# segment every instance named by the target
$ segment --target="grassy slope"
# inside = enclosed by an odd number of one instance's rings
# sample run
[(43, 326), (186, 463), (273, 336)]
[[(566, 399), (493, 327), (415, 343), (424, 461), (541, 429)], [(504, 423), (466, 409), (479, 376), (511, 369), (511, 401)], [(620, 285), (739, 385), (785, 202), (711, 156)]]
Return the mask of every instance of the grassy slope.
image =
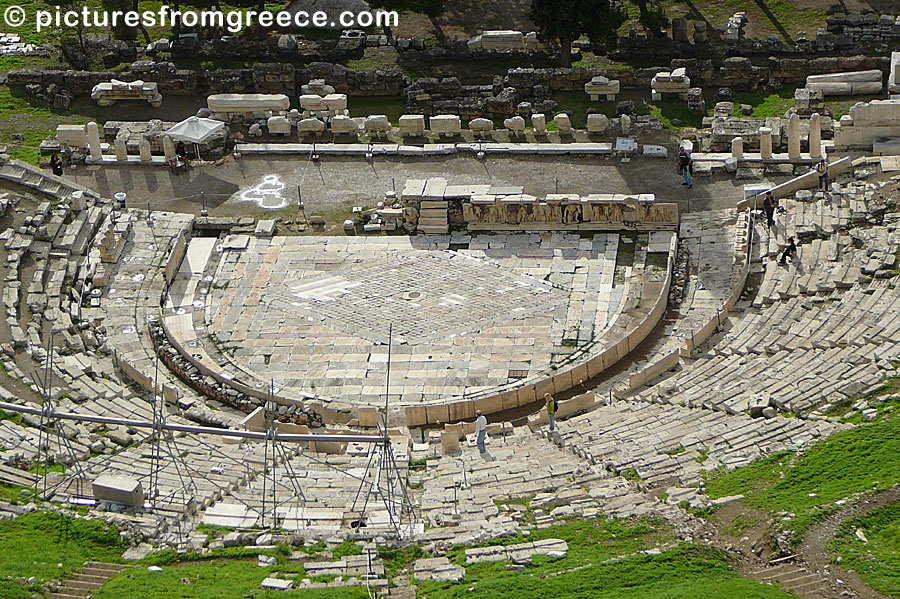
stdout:
[[(503, 564), (484, 564), (470, 567), (464, 580), (460, 584), (444, 585), (429, 582), (422, 586), (424, 596), (433, 599), (459, 597), (501, 599), (555, 599), (562, 597), (569, 599), (709, 599), (725, 597), (758, 598), (787, 598), (792, 596), (775, 587), (761, 584), (738, 577), (730, 567), (727, 556), (718, 550), (701, 546), (685, 545), (656, 555), (639, 555), (607, 563), (597, 560), (582, 568), (568, 569), (567, 559), (530, 568), (523, 574), (505, 571)], [(561, 572), (557, 573), (545, 572), (548, 566)]]
[[(764, 599), (785, 599), (789, 596), (778, 589), (740, 578), (732, 570), (725, 554), (709, 548), (687, 545), (652, 556), (619, 557), (671, 540), (671, 532), (658, 521), (646, 519), (624, 521), (596, 518), (565, 521), (551, 527), (532, 531), (529, 539), (562, 538), (570, 544), (567, 557), (557, 561), (540, 555), (526, 573), (506, 572), (504, 563), (480, 564), (467, 567), (466, 579), (458, 584), (427, 582), (419, 584), (419, 596), (431, 599), (450, 597), (490, 597), (494, 599), (529, 599), (565, 597), (585, 598), (622, 597), (700, 599), (727, 596)], [(298, 581), (305, 575), (301, 564), (285, 561), (286, 551), (276, 551), (279, 563), (269, 568), (258, 568), (253, 557), (202, 559), (192, 555), (188, 562), (170, 563), (168, 559), (153, 560), (119, 574), (94, 595), (95, 599), (117, 599), (121, 597), (153, 597), (157, 599), (238, 599), (252, 592), (257, 598), (354, 599), (366, 597), (365, 589), (360, 587), (317, 590), (299, 590), (288, 593), (263, 593), (260, 589), (261, 580), (271, 574), (292, 572)], [(389, 575), (410, 567), (414, 560), (427, 555), (418, 547), (405, 550), (385, 550), (381, 552)], [(346, 543), (333, 551), (335, 556), (358, 552), (358, 544)], [(465, 564), (464, 547), (454, 547), (448, 555), (457, 564)], [(526, 540), (522, 536), (496, 540), (487, 544), (513, 544)], [(143, 567), (152, 562), (164, 564), (162, 573), (151, 573)]]
[(93, 595), (95, 599), (119, 599), (125, 597), (151, 597), (155, 599), (239, 599), (251, 593), (257, 599), (271, 599), (277, 597), (288, 599), (296, 597), (306, 599), (365, 599), (367, 595), (364, 587), (298, 590), (289, 592), (261, 590), (261, 583), (264, 578), (289, 569), (299, 569), (297, 580), (302, 579), (302, 567), (291, 568), (282, 564), (267, 568), (259, 568), (254, 557), (248, 560), (220, 559), (187, 562), (163, 567), (162, 572), (150, 572), (144, 567), (136, 567), (122, 572), (111, 579), (97, 592)]
[[(859, 573), (870, 586), (883, 593), (893, 597), (900, 597), (900, 505), (894, 504), (873, 511), (866, 515), (845, 521), (840, 527), (832, 544), (832, 552), (842, 557), (842, 565)], [(862, 529), (868, 543), (858, 538), (855, 533), (856, 529)]]
[[(736, 577), (723, 553), (703, 547), (686, 545), (654, 556), (641, 555), (616, 559), (669, 539), (668, 531), (655, 528), (660, 523), (646, 520), (630, 521), (593, 519), (569, 521), (546, 529), (535, 530), (529, 539), (559, 538), (568, 541), (569, 551), (566, 558), (555, 560), (539, 555), (525, 573), (505, 571), (505, 563), (487, 563), (468, 566), (465, 579), (457, 584), (427, 582), (419, 584), (420, 596), (435, 599), (459, 597), (502, 599), (611, 598), (693, 598), (731, 596), (769, 598), (789, 597), (779, 590)], [(459, 565), (465, 564), (463, 548), (454, 548), (448, 556)], [(497, 541), (504, 544), (522, 542), (521, 537)]]
[(85, 561), (117, 561), (125, 547), (115, 529), (98, 520), (78, 519), (51, 513), (35, 512), (10, 520), (0, 522), (0, 598), (26, 597), (30, 595), (23, 586), (8, 579), (36, 577), (39, 583), (69, 575), (80, 569)]
[[(811, 524), (834, 508), (834, 502), (854, 494), (893, 487), (900, 484), (900, 416), (893, 410), (882, 414), (883, 419), (871, 424), (862, 424), (853, 429), (841, 432), (815, 445), (792, 461), (793, 455), (789, 453), (776, 454), (731, 472), (714, 475), (707, 481), (707, 493), (713, 498), (743, 493), (748, 503), (754, 507), (772, 512), (785, 512), (795, 515), (784, 524), (800, 534)], [(898, 381), (895, 377), (881, 393), (895, 392)]]

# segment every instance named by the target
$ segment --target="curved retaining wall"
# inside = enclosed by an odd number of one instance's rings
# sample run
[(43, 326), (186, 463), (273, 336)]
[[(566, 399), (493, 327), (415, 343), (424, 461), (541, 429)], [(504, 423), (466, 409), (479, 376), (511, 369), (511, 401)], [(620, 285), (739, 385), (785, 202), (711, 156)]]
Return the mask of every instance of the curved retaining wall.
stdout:
[(690, 357), (696, 347), (704, 342), (720, 329), (722, 317), (732, 311), (744, 289), (749, 273), (752, 226), (748, 209), (738, 216), (735, 233), (736, 237), (734, 263), (729, 295), (714, 318), (710, 318), (703, 326), (693, 331), (691, 337), (685, 339), (682, 347), (665, 355), (634, 374), (625, 382), (617, 386), (614, 390), (616, 397), (623, 398), (665, 372), (677, 366), (682, 357)]

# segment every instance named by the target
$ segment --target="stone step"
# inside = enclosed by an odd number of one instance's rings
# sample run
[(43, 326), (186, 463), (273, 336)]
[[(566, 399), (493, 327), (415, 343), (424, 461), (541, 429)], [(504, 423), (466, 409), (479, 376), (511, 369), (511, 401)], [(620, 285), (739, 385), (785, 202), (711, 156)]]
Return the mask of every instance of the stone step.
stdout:
[(432, 234), (445, 234), (449, 232), (449, 227), (446, 225), (425, 225), (419, 224), (418, 229), (420, 232)]
[(108, 570), (116, 571), (117, 572), (129, 568), (130, 566), (126, 564), (122, 564), (99, 562), (85, 562), (85, 568), (98, 568)]
[(65, 585), (60, 592), (63, 594), (74, 597), (84, 598), (90, 595), (92, 591), (96, 590), (97, 587), (89, 589), (81, 589), (75, 588)]
[(446, 210), (448, 207), (448, 201), (444, 200), (422, 200), (420, 204), (420, 210), (433, 209), (442, 209)]
[(799, 592), (815, 591), (818, 590), (826, 591), (829, 587), (827, 583), (821, 576), (815, 575), (811, 575), (809, 580), (800, 584), (795, 581), (788, 583), (783, 583), (785, 587), (792, 591)]
[(811, 582), (821, 581), (819, 576), (798, 568), (795, 571), (787, 573), (779, 577), (778, 580), (781, 584), (791, 587), (798, 586), (802, 586)]
[(105, 578), (100, 579), (102, 580), (94, 581), (88, 581), (70, 580), (66, 581), (64, 588), (69, 591), (89, 591), (97, 589), (102, 585)]

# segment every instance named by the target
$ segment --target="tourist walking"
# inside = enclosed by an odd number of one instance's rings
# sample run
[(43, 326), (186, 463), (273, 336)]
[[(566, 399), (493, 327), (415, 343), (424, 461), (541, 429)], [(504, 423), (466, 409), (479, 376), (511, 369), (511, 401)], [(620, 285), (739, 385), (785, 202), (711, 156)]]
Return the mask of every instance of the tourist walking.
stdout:
[(783, 251), (779, 260), (779, 265), (786, 265), (788, 256), (791, 258), (792, 262), (796, 260), (798, 256), (797, 247), (793, 237), (788, 237), (788, 245)]
[(678, 171), (683, 177), (683, 181), (682, 185), (685, 185), (691, 188), (693, 184), (692, 175), (693, 166), (691, 157), (683, 146), (680, 150), (678, 160)]
[(827, 164), (824, 158), (817, 163), (816, 168), (819, 178), (819, 184), (818, 189), (822, 191), (828, 191), (829, 186), (828, 173), (828, 169)]
[(551, 432), (555, 430), (555, 417), (557, 409), (556, 401), (550, 393), (545, 393), (544, 398), (549, 421), (549, 429)]
[(50, 160), (51, 170), (54, 175), (59, 176), (63, 176), (63, 164), (61, 159), (58, 154), (53, 154)]
[(479, 409), (476, 413), (477, 417), (475, 422), (476, 444), (481, 454), (486, 452), (485, 444), (486, 436), (487, 419)]
[(778, 206), (778, 202), (774, 197), (770, 189), (766, 193), (763, 204), (763, 208), (766, 215), (767, 225), (768, 228), (772, 228), (775, 224), (775, 220), (774, 218), (775, 212)]

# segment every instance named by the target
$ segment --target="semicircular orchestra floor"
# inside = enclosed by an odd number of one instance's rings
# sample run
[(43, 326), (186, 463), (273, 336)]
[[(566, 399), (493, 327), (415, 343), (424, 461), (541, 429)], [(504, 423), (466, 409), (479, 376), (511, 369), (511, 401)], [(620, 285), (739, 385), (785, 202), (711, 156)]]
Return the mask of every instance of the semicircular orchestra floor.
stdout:
[(383, 401), (388, 358), (388, 340), (392, 337), (390, 394), (408, 405), (462, 396), (542, 372), (602, 334), (622, 308), (625, 284), (615, 276), (619, 234), (598, 234), (588, 238), (566, 233), (466, 236), (451, 249), (436, 249), (421, 237), (298, 237), (252, 238), (246, 249), (225, 250), (216, 270), (206, 310), (207, 325), (234, 364), (264, 381), (361, 405), (380, 405)]

